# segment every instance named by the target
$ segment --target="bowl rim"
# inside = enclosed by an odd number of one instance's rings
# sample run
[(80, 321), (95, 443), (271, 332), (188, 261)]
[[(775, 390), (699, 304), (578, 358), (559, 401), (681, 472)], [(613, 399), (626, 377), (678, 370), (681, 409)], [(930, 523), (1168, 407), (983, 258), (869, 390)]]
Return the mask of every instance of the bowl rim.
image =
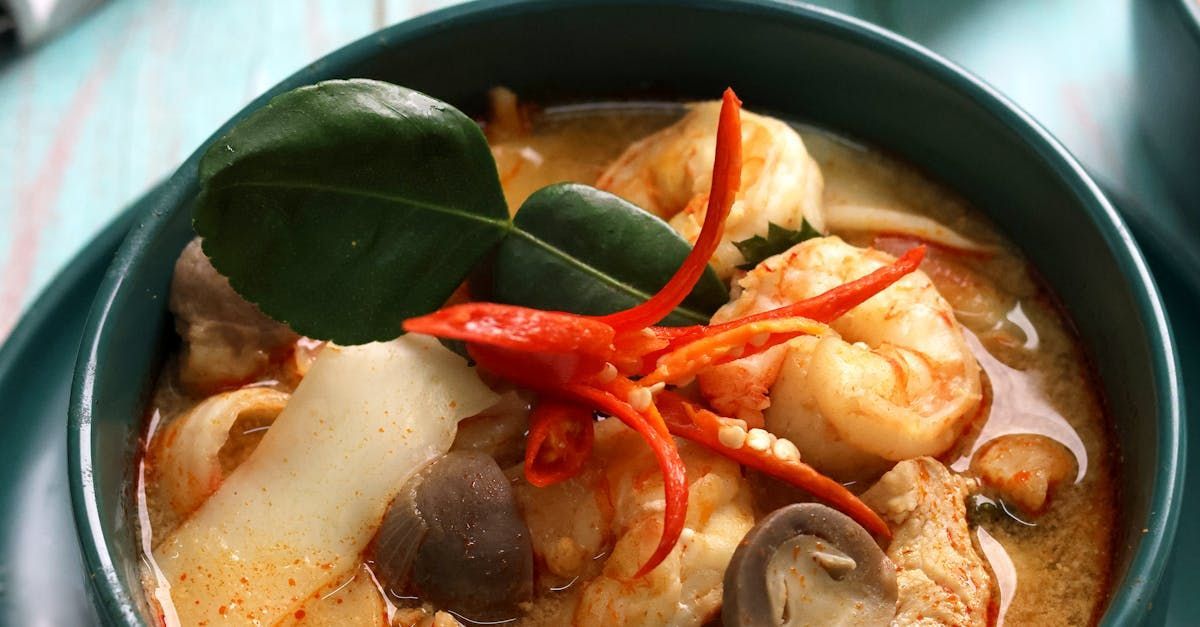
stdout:
[(880, 51), (922, 71), (951, 88), (1013, 131), (1069, 189), (1099, 232), (1132, 287), (1138, 313), (1144, 319), (1154, 372), (1155, 394), (1161, 402), (1158, 414), (1158, 460), (1150, 511), (1161, 515), (1151, 517), (1123, 581), (1116, 580), (1101, 624), (1120, 625), (1135, 623), (1146, 609), (1164, 573), (1177, 525), (1182, 494), (1185, 452), (1184, 393), (1180, 379), (1177, 350), (1158, 288), (1132, 235), (1110, 202), (1073, 156), (1033, 118), (985, 82), (927, 48), (873, 24), (831, 10), (791, 0), (480, 0), (437, 10), (390, 26), (347, 44), (299, 70), (244, 106), (200, 145), (162, 185), (159, 197), (150, 202), (120, 247), (98, 289), (84, 329), (72, 385), (68, 431), (68, 471), (74, 519), (94, 599), (105, 620), (142, 626), (133, 598), (119, 580), (112, 550), (102, 532), (91, 449), (94, 378), (108, 349), (103, 332), (116, 305), (133, 297), (124, 286), (129, 270), (140, 260), (144, 248), (162, 232), (169, 214), (185, 203), (197, 177), (197, 164), (205, 149), (238, 121), (279, 93), (310, 82), (329, 66), (349, 66), (368, 60), (380, 50), (435, 31), (523, 13), (554, 11), (563, 8), (641, 6), (722, 11), (805, 22), (862, 46)]
[(1200, 3), (1195, 0), (1178, 0), (1178, 5), (1185, 16), (1185, 21), (1193, 38), (1200, 44)]

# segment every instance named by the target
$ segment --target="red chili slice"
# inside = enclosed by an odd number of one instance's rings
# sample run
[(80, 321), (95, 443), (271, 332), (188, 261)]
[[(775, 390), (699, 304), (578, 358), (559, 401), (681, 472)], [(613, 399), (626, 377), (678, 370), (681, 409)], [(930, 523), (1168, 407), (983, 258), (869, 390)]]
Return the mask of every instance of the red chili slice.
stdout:
[(674, 393), (665, 391), (658, 395), (658, 405), (672, 433), (701, 445), (742, 465), (754, 468), (799, 487), (824, 500), (852, 518), (869, 531), (887, 538), (891, 537), (890, 530), (880, 516), (839, 483), (823, 475), (798, 459), (785, 460), (775, 455), (772, 450), (758, 451), (747, 445), (734, 449), (720, 443), (718, 432), (722, 425), (720, 417), (709, 411), (698, 407)]
[(538, 487), (546, 487), (571, 478), (580, 472), (590, 456), (594, 441), (593, 410), (580, 405), (551, 399), (544, 399), (539, 402), (530, 415), (530, 425), (526, 448), (524, 471), (528, 483)]

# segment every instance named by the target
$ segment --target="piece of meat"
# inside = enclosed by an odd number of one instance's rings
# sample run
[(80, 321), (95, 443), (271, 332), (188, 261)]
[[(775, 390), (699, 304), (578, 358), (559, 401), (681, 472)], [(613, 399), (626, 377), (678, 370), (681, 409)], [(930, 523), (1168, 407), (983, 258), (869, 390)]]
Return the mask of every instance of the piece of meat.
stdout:
[(299, 337), (285, 325), (271, 319), (235, 292), (227, 279), (216, 270), (205, 255), (197, 237), (187, 245), (176, 262), (170, 293), (169, 307), (175, 317), (176, 329), (184, 343), (180, 366), (180, 380), (192, 392), (205, 394), (246, 383), (265, 371), (273, 357), (289, 350)]
[(967, 521), (965, 500), (969, 492), (969, 481), (952, 473), (933, 458), (923, 457), (900, 462), (860, 498), (882, 515), (892, 528), (894, 537), (886, 553), (896, 566), (899, 589), (899, 603), (893, 625), (933, 625), (982, 626), (988, 625), (992, 595), (991, 578), (983, 560), (974, 547)]

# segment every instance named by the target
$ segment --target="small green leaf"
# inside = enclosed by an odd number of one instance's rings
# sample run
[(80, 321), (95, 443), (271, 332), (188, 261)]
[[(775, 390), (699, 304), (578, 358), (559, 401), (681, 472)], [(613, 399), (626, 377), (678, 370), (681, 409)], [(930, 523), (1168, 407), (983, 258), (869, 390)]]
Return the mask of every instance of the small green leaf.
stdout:
[(773, 223), (768, 224), (767, 238), (757, 235), (745, 240), (733, 242), (746, 260), (746, 263), (739, 265), (738, 269), (747, 270), (752, 269), (767, 258), (786, 251), (797, 244), (812, 238), (822, 237), (821, 233), (810, 224), (807, 220), (803, 220), (799, 231), (790, 230)]
[[(665, 222), (617, 196), (580, 184), (560, 184), (541, 189), (527, 199), (517, 213), (514, 230), (498, 249), (493, 270), (493, 298), (503, 302), (537, 308), (597, 315), (612, 313), (644, 301), (666, 283), (686, 257), (691, 247)], [(662, 323), (678, 325), (707, 323), (715, 310), (728, 301), (728, 292), (710, 267), (685, 301)]]
[(237, 291), (269, 315), (305, 335), (350, 344), (395, 338), (402, 333), (401, 321), (437, 309), (473, 268), (512, 228), (490, 150), (476, 123), (453, 107), (412, 90), (375, 80), (329, 81), (283, 94), (238, 124), (207, 151), (200, 165), (201, 192), (194, 209), (194, 228), (204, 239), (204, 250)]

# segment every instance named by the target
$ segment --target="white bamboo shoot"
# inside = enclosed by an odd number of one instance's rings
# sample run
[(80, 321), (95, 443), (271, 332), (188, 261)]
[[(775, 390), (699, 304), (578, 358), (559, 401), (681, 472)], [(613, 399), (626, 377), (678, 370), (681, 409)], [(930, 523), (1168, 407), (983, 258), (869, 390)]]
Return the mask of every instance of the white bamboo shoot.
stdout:
[(462, 360), (430, 338), (407, 336), (397, 341), (353, 347), (328, 346), (322, 353), (257, 448), (198, 510), (153, 552), (180, 620), (187, 625), (274, 624), (335, 578), (352, 571), (381, 520), (385, 508), (412, 473), (450, 448), (458, 421), (493, 404), (498, 399)]

